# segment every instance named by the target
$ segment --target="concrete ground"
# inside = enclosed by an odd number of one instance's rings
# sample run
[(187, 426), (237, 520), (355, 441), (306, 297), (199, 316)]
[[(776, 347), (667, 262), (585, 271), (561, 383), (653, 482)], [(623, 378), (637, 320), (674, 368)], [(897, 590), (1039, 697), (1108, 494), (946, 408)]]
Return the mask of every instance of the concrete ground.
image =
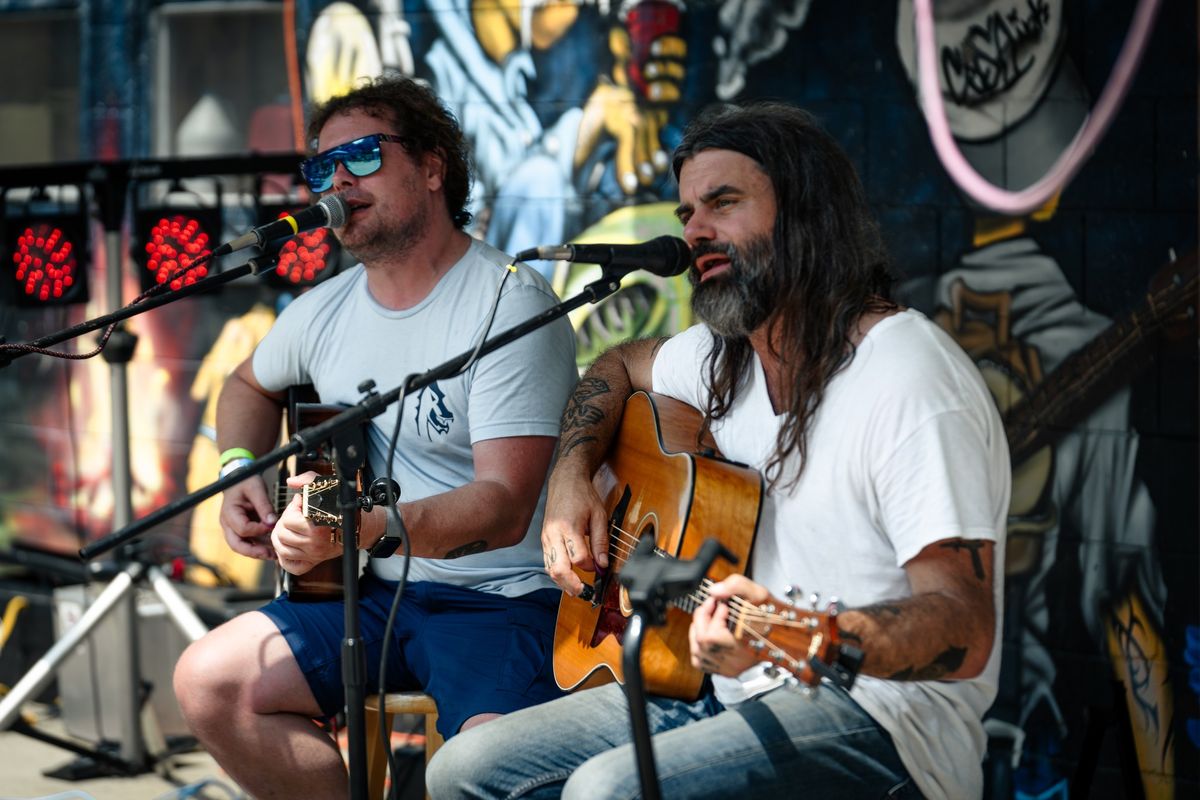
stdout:
[[(75, 781), (44, 774), (66, 766), (83, 764), (80, 755), (21, 733), (6, 731), (0, 733), (0, 799), (7, 800), (42, 798), (60, 800), (172, 800), (184, 798), (238, 800), (245, 797), (207, 753), (197, 750), (167, 757), (158, 762), (156, 771), (129, 777), (95, 777)], [(66, 736), (60, 719), (46, 714), (46, 707), (31, 703), (25, 715), (34, 719), (33, 729), (53, 736), (66, 738), (89, 749), (93, 744)]]
[[(85, 756), (12, 730), (0, 732), (0, 800), (186, 800), (249, 800), (213, 759), (201, 749), (193, 748), (157, 759), (154, 770), (131, 776), (89, 777), (77, 781), (46, 774), (88, 767)], [(407, 778), (399, 793), (402, 800), (414, 800), (423, 796), (424, 737), (421, 733), (425, 717), (404, 714), (397, 716), (391, 741)], [(65, 731), (63, 722), (49, 706), (30, 702), (22, 715), (36, 731), (72, 742), (93, 751), (94, 743), (76, 738)], [(346, 746), (344, 731), (340, 740), (344, 754)]]

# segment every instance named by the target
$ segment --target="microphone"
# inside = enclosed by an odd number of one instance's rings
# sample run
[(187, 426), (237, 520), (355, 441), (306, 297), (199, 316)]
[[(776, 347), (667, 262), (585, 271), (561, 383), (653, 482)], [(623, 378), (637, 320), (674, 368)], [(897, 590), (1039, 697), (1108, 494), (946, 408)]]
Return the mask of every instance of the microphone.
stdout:
[(686, 242), (677, 237), (664, 235), (640, 244), (627, 245), (617, 244), (570, 244), (555, 246), (541, 246), (524, 251), (516, 255), (517, 261), (536, 260), (561, 260), (596, 264), (620, 270), (644, 269), (660, 277), (670, 277), (683, 273), (691, 263), (691, 252)]
[(340, 227), (345, 223), (349, 209), (344, 200), (335, 193), (321, 199), (317, 204), (253, 229), (247, 233), (218, 247), (213, 251), (212, 259), (252, 246), (264, 247), (268, 242), (320, 227)]

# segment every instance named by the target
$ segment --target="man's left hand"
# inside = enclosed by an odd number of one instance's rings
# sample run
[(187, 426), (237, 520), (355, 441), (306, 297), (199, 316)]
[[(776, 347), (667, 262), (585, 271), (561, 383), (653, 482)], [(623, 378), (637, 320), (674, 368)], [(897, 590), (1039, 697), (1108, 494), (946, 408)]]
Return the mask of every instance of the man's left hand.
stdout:
[(729, 602), (755, 604), (765, 602), (770, 596), (765, 588), (740, 575), (733, 575), (709, 587), (709, 596), (694, 613), (689, 632), (691, 662), (694, 667), (713, 674), (735, 677), (763, 659), (746, 644), (734, 637), (729, 626)]

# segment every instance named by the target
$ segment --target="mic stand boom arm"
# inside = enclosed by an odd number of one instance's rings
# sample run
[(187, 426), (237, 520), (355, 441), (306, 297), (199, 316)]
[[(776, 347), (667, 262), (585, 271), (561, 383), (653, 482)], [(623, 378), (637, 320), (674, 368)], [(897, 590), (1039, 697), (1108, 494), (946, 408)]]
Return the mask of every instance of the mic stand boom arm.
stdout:
[(4, 367), (17, 358), (121, 321), (166, 304), (226, 283), (248, 274), (259, 274), (261, 256), (239, 266), (205, 278), (172, 291), (150, 296), (144, 300), (130, 304), (110, 313), (80, 323), (57, 332), (26, 343), (0, 345), (0, 368)]
[(481, 357), (553, 321), (586, 303), (596, 303), (606, 298), (619, 288), (624, 271), (611, 274), (607, 270), (598, 280), (586, 286), (579, 294), (548, 309), (536, 316), (508, 329), (485, 341), (476, 351), (472, 348), (422, 374), (409, 376), (402, 385), (382, 394), (371, 393), (358, 403), (319, 424), (297, 431), (288, 443), (277, 448), (210, 484), (157, 510), (121, 529), (86, 545), (78, 551), (82, 559), (89, 560), (145, 532), (155, 526), (221, 492), (253, 474), (259, 473), (291, 456), (302, 453), (329, 439), (344, 427), (363, 422), (381, 413), (402, 395), (425, 387), (437, 380), (455, 375), (474, 357)]
[(359, 639), (357, 595), (357, 537), (353, 498), (346, 494), (353, 489), (350, 477), (365, 457), (365, 443), (361, 435), (362, 423), (382, 412), (401, 397), (439, 380), (456, 375), (473, 361), (561, 317), (586, 303), (597, 303), (614, 293), (629, 268), (605, 268), (600, 278), (586, 286), (578, 295), (562, 302), (422, 374), (408, 376), (400, 386), (385, 393), (373, 392), (369, 383), (359, 387), (366, 394), (359, 403), (317, 425), (296, 432), (287, 443), (202, 488), (143, 517), (129, 525), (79, 549), (80, 558), (90, 559), (115, 547), (241, 481), (295, 455), (307, 452), (323, 441), (333, 440), (335, 466), (343, 492), (338, 498), (343, 514), (343, 557), (346, 629), (342, 650), (342, 673), (346, 704), (346, 726), (348, 738), (350, 787), (352, 800), (367, 800), (367, 781), (364, 712), (365, 662)]

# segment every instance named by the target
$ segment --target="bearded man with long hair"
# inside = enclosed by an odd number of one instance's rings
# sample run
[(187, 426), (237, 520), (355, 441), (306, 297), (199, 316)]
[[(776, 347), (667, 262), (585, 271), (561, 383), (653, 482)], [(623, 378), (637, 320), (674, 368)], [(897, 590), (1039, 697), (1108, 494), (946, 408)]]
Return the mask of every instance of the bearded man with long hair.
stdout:
[[(581, 380), (566, 408), (542, 533), (543, 554), (550, 577), (569, 595), (585, 592), (577, 572), (608, 568), (609, 518), (592, 481), (619, 424), (626, 398), (637, 389), (663, 394), (696, 407), (725, 457), (760, 469), (767, 484), (748, 570), (707, 588), (709, 597), (694, 613), (689, 634), (692, 665), (712, 675), (696, 702), (651, 696), (647, 707), (663, 797), (795, 796), (964, 798), (981, 796), (985, 739), (981, 719), (997, 689), (1005, 520), (1011, 486), (1004, 428), (979, 373), (963, 352), (927, 318), (890, 300), (887, 260), (863, 189), (847, 156), (808, 114), (789, 105), (767, 103), (714, 109), (691, 123), (674, 157), (684, 235), (692, 250), (693, 307), (701, 323), (669, 339), (623, 343), (597, 360)], [(427, 782), (433, 797), (636, 797), (640, 783), (626, 701), (612, 683), (521, 711), (464, 734), (437, 753)], [(851, 690), (826, 681), (815, 693), (806, 692), (730, 631), (731, 607), (764, 604), (790, 584), (846, 604), (836, 619), (842, 636), (866, 654)]]

